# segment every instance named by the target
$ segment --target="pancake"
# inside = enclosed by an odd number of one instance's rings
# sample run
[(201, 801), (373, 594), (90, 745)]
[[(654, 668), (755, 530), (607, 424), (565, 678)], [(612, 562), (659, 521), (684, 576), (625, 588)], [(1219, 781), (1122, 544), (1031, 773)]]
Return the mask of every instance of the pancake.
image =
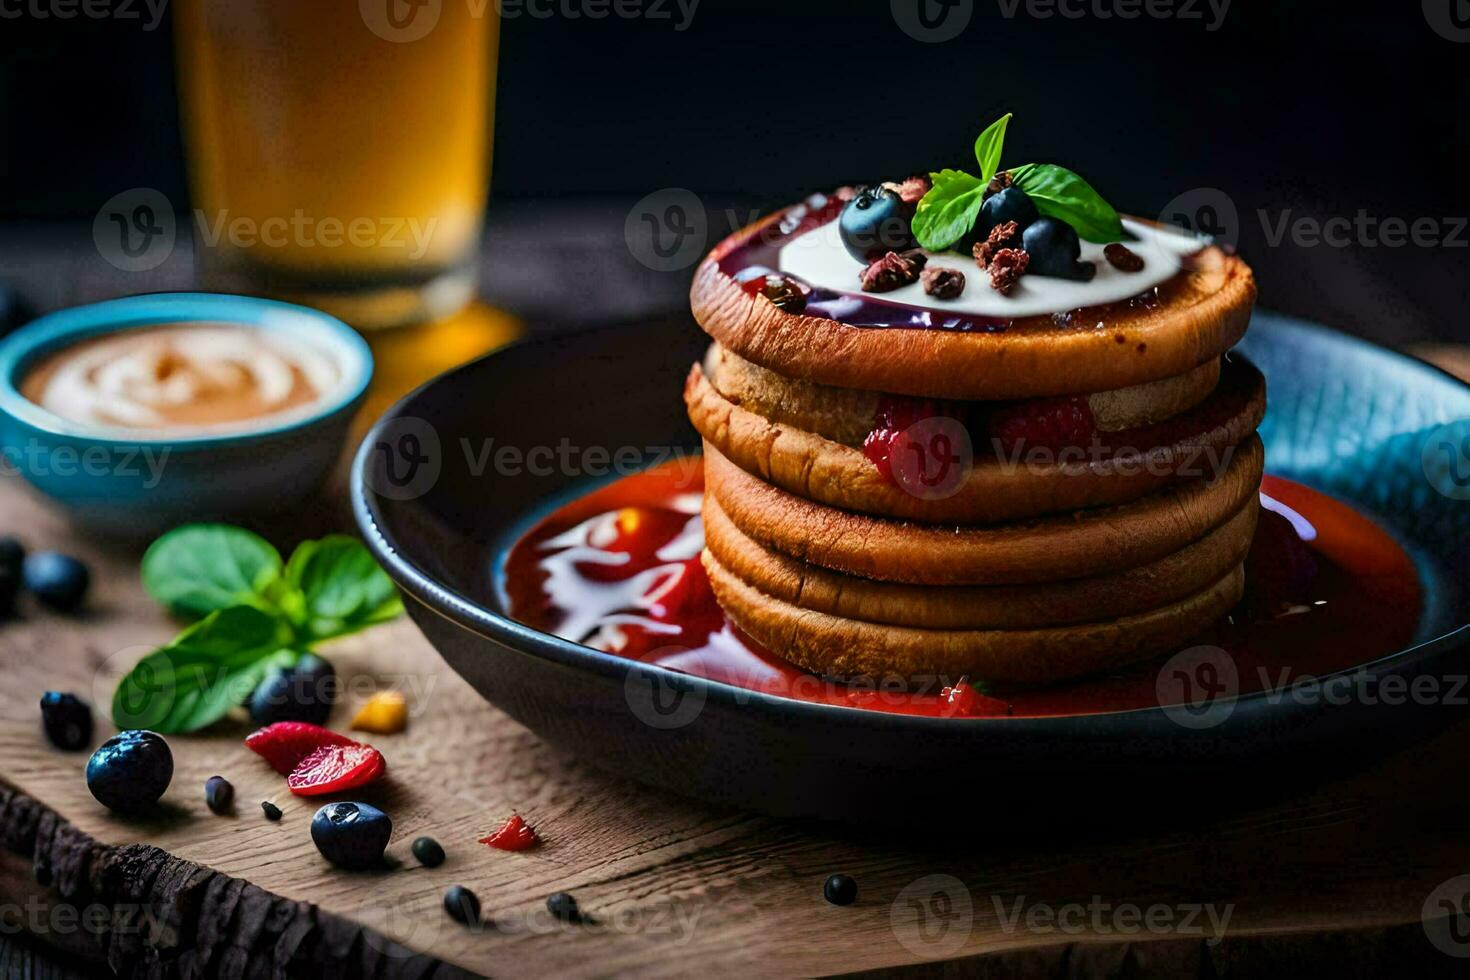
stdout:
[(1194, 595), (1143, 613), (1102, 622), (1027, 630), (941, 630), (883, 625), (807, 610), (768, 596), (731, 574), (707, 548), (701, 556), (717, 599), (734, 624), (771, 652), (812, 672), (835, 677), (904, 678), (970, 678), (988, 682), (1015, 684), (1052, 683), (1115, 668), (1178, 649), (1241, 601), (1245, 574), (1239, 566)]
[[(975, 447), (975, 461), (966, 474), (956, 470), (953, 486), (940, 486), (941, 493), (918, 494), (923, 487), (895, 485), (857, 448), (752, 412), (722, 396), (695, 364), (686, 383), (685, 397), (691, 420), (706, 442), (739, 467), (789, 492), (834, 507), (873, 515), (938, 524), (987, 524), (1125, 503), (1153, 492), (1179, 479), (1214, 474), (1255, 430), (1265, 412), (1264, 380), (1253, 366), (1237, 356), (1227, 362), (1215, 391), (1201, 404), (1159, 426), (1099, 437), (1098, 446), (1000, 459), (983, 441)], [(1094, 451), (1103, 448), (1118, 451), (1110, 457)]]
[(1110, 391), (1183, 374), (1228, 351), (1245, 334), (1256, 293), (1253, 275), (1245, 262), (1212, 245), (1192, 257), (1190, 267), (1158, 288), (1156, 299), (1087, 308), (1061, 316), (1024, 317), (989, 332), (854, 327), (833, 319), (783, 311), (763, 297), (752, 295), (720, 267), (723, 257), (781, 221), (781, 211), (722, 240), (698, 268), (690, 291), (694, 318), (711, 337), (740, 357), (788, 377), (844, 388), (960, 400), (994, 401)]
[[(716, 390), (730, 402), (763, 417), (823, 436), (833, 441), (859, 448), (873, 426), (882, 393), (840, 388), (785, 377), (745, 360), (714, 342), (703, 361), (703, 373)], [(1217, 357), (1184, 374), (1159, 381), (1088, 395), (1089, 407), (1099, 430), (1118, 431), (1157, 423), (1187, 411), (1206, 399), (1218, 384), (1222, 362)]]
[(926, 585), (1026, 584), (1086, 577), (1136, 567), (1170, 555), (1222, 525), (1257, 495), (1262, 475), (1263, 446), (1253, 433), (1234, 451), (1219, 479), (1178, 481), (1157, 492), (1127, 504), (982, 528), (912, 524), (847, 512), (793, 494), (754, 477), (724, 457), (708, 439), (704, 443), (706, 488), (735, 526), (760, 544), (792, 557), (836, 571), (877, 580)]
[(1163, 559), (1117, 573), (1053, 583), (1016, 586), (919, 586), (879, 582), (829, 571), (765, 548), (738, 530), (712, 497), (706, 496), (703, 512), (706, 548), (727, 571), (765, 595), (810, 611), (869, 622), (947, 630), (987, 630), (1043, 628), (1092, 622), (1140, 613), (1183, 599), (1206, 588), (1244, 561), (1251, 545), (1260, 506), (1253, 500), (1217, 529)]

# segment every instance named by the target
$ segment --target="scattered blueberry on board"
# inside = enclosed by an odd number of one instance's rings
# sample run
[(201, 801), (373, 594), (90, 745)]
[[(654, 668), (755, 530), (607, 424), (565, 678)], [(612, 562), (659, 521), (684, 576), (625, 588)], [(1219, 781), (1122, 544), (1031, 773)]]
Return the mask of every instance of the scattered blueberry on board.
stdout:
[(267, 820), (274, 822), (281, 820), (283, 814), (279, 807), (270, 801), (262, 801), (261, 806), (263, 813)]
[(569, 923), (578, 923), (582, 921), (582, 914), (574, 896), (565, 892), (558, 892), (546, 898), (546, 907), (552, 916), (561, 921)]
[(441, 845), (432, 838), (425, 836), (414, 840), (411, 846), (411, 850), (415, 858), (425, 867), (437, 867), (445, 861), (446, 855)]
[(69, 612), (78, 608), (85, 597), (90, 581), (88, 568), (76, 558), (56, 552), (41, 552), (25, 556), (23, 563), (23, 578), (25, 587), (44, 605), (61, 612)]
[(466, 925), (474, 925), (480, 923), (481, 909), (477, 896), (471, 891), (463, 886), (455, 885), (446, 890), (443, 900), (444, 907), (448, 915), (456, 921)]
[(304, 654), (294, 667), (276, 670), (257, 687), (250, 700), (250, 715), (256, 724), (263, 726), (285, 721), (304, 722), (323, 726), (329, 717), (336, 692), (336, 674), (330, 663), (316, 654)]
[(56, 748), (66, 751), (80, 750), (90, 745), (93, 732), (93, 719), (90, 707), (71, 693), (49, 691), (44, 693), (40, 701), (43, 729), (48, 739)]
[(362, 870), (383, 866), (384, 852), (392, 833), (392, 821), (383, 811), (364, 803), (344, 802), (325, 805), (319, 809), (312, 820), (310, 831), (314, 843), (325, 858), (337, 867), (349, 870)]
[(223, 815), (232, 811), (235, 793), (233, 785), (221, 776), (215, 775), (205, 782), (205, 799), (207, 807), (216, 814)]
[(129, 730), (120, 733), (104, 742), (89, 760), (86, 770), (87, 785), (94, 797), (105, 806), (118, 813), (133, 814), (147, 811), (157, 803), (171, 782), (174, 766), (171, 750), (163, 737), (151, 731)]
[(852, 877), (844, 874), (833, 874), (825, 881), (823, 891), (824, 898), (831, 904), (842, 906), (853, 904), (857, 897), (857, 883)]

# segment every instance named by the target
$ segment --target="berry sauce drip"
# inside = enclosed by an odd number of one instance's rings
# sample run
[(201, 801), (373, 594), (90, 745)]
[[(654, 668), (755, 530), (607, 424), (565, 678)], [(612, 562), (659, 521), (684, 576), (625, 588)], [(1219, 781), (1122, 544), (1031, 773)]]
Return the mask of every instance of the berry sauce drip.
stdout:
[[(902, 691), (818, 678), (778, 658), (733, 627), (715, 601), (698, 558), (704, 540), (699, 512), (703, 473), (678, 460), (608, 485), (553, 511), (512, 546), (503, 563), (503, 587), (510, 615), (529, 625), (600, 650), (760, 692), (806, 701), (893, 713), (945, 717), (1077, 715), (1153, 707), (1160, 703), (1157, 662), (1042, 689), (988, 690), (980, 678), (960, 678), (931, 690)], [(1409, 644), (1418, 626), (1422, 596), (1413, 561), (1382, 529), (1349, 506), (1295, 482), (1268, 476), (1263, 486), (1261, 519), (1247, 564), (1247, 595), (1234, 611), (1190, 644), (1222, 647), (1235, 662), (1240, 693), (1249, 693), (1367, 663)]]

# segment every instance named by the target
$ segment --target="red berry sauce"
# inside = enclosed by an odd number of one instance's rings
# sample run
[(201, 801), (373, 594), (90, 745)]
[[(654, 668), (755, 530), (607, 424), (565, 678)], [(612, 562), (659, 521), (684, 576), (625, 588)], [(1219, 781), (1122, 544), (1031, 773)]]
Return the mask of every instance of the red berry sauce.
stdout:
[[(806, 701), (895, 713), (947, 717), (1074, 715), (1154, 707), (1167, 696), (1159, 687), (1159, 661), (1042, 689), (988, 690), (979, 678), (962, 678), (911, 691), (891, 683), (847, 684), (813, 676), (767, 651), (733, 627), (714, 600), (698, 557), (702, 544), (702, 472), (678, 460), (602, 487), (550, 513), (514, 544), (503, 562), (503, 589), (509, 614), (533, 627), (619, 655), (760, 692)], [(1418, 627), (1423, 596), (1413, 562), (1388, 534), (1348, 505), (1295, 482), (1268, 476), (1261, 492), (1265, 509), (1247, 566), (1247, 597), (1230, 615), (1187, 646), (1210, 645), (1229, 652), (1243, 694), (1371, 662), (1410, 643)]]

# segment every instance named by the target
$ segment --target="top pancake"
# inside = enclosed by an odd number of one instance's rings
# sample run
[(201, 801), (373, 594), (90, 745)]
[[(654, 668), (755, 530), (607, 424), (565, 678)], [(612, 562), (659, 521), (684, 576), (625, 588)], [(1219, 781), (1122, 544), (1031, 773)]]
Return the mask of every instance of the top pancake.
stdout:
[[(703, 329), (722, 345), (747, 360), (786, 376), (834, 386), (958, 400), (1002, 400), (1103, 392), (1181, 375), (1226, 352), (1245, 334), (1256, 293), (1252, 272), (1241, 259), (1211, 245), (1195, 255), (1185, 270), (1158, 288), (1157, 302), (1115, 304), (1072, 311), (1065, 317), (1043, 316), (1020, 318), (993, 332), (965, 332), (897, 327), (855, 327), (832, 319), (784, 312), (762, 296), (750, 294), (719, 266), (723, 256), (782, 217), (779, 212), (734, 234), (719, 244), (698, 268), (691, 291), (691, 309)], [(984, 271), (975, 267), (969, 288), (989, 288)]]

